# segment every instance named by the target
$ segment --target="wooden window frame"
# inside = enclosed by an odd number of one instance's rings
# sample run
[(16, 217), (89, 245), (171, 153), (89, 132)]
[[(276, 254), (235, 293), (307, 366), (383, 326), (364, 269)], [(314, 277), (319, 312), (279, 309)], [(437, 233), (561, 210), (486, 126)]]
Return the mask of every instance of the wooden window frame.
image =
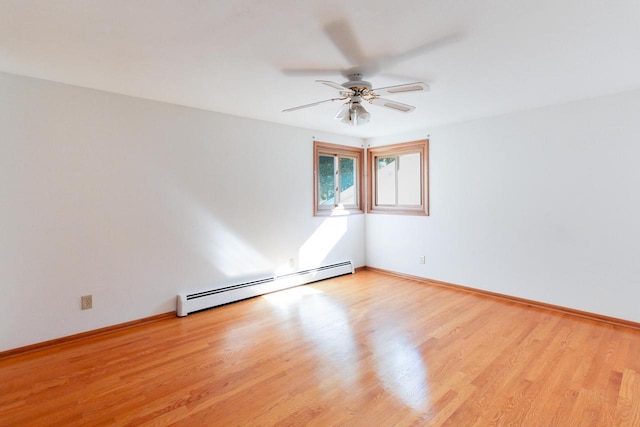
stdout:
[[(364, 193), (363, 189), (364, 175), (364, 149), (362, 148), (329, 143), (318, 141), (314, 141), (313, 172), (313, 200), (314, 206), (313, 211), (315, 216), (347, 215), (364, 213)], [(345, 207), (341, 205), (335, 205), (330, 208), (321, 208), (319, 202), (319, 173), (318, 168), (320, 155), (328, 155), (336, 157), (348, 157), (356, 159), (356, 182), (355, 187), (356, 193), (356, 207)], [(339, 183), (339, 176), (337, 180)]]
[[(429, 139), (370, 148), (367, 149), (368, 158), (367, 167), (367, 213), (395, 214), (429, 216)], [(421, 205), (389, 205), (379, 206), (376, 201), (377, 190), (376, 181), (377, 174), (376, 161), (377, 157), (393, 157), (404, 154), (410, 154), (413, 153), (420, 153), (421, 157)]]

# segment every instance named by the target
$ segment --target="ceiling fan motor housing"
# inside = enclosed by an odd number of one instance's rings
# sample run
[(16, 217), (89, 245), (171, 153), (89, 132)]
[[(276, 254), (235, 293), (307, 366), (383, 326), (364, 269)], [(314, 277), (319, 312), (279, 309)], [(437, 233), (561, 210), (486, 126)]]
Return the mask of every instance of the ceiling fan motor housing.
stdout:
[(341, 85), (344, 87), (350, 89), (359, 94), (365, 91), (371, 91), (372, 87), (371, 83), (367, 81), (362, 80), (362, 74), (351, 74), (348, 76), (349, 80)]

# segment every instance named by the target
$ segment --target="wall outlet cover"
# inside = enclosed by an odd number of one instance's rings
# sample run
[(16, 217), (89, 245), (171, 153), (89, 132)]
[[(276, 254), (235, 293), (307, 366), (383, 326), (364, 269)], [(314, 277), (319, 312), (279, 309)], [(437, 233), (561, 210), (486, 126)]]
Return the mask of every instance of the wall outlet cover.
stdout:
[(81, 296), (81, 308), (82, 310), (91, 309), (92, 307), (92, 295)]

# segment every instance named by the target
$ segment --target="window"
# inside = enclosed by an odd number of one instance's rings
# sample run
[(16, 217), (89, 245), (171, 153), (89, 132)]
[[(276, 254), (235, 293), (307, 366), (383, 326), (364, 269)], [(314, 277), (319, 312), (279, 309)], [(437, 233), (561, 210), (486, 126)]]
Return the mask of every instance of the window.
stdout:
[(353, 213), (362, 213), (362, 177), (364, 150), (360, 148), (314, 141), (314, 216), (329, 215), (337, 212), (346, 214)]
[(373, 213), (386, 213), (420, 215), (428, 215), (428, 140), (418, 141), (368, 149), (368, 168), (369, 172), (368, 189), (368, 202), (367, 211)]

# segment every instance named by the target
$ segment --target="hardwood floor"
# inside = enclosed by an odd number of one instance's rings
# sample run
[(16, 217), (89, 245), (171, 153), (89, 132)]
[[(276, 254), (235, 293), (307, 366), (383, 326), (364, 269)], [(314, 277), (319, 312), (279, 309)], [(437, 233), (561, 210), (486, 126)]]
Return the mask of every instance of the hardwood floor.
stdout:
[(181, 318), (174, 318), (0, 360), (0, 426), (27, 425), (183, 425), (332, 426), (445, 425), (460, 426), (485, 425), (566, 426), (640, 425), (640, 331), (460, 291), (433, 286), (367, 271), (240, 302)]

